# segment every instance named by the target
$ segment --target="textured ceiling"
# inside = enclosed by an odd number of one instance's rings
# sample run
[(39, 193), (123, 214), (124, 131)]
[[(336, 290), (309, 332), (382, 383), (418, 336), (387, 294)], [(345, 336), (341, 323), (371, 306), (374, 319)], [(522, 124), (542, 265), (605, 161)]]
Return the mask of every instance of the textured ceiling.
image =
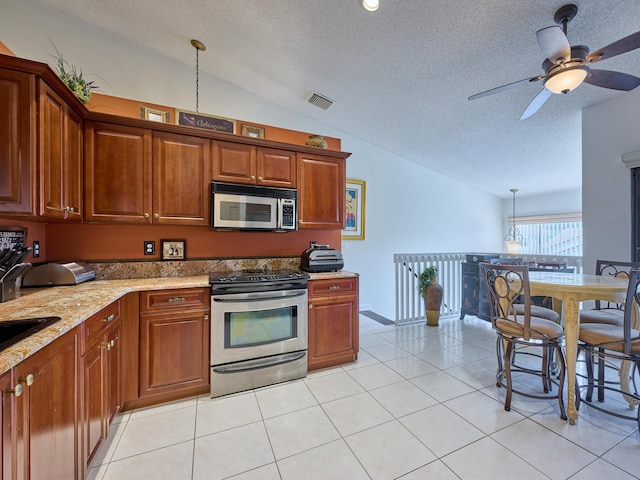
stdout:
[[(525, 85), (502, 93), (468, 102), (467, 96), (542, 73), (543, 56), (536, 41), (536, 30), (552, 25), (555, 11), (566, 2), (547, 0), (384, 0), (378, 13), (366, 13), (356, 0), (171, 0), (40, 0), (45, 3), (183, 63), (193, 65), (194, 51), (188, 40), (196, 37), (208, 47), (200, 56), (200, 68), (228, 82), (445, 175), (506, 199), (510, 188), (519, 188), (522, 196), (581, 187), (581, 109), (624, 93), (584, 84), (568, 95), (553, 95), (537, 114), (523, 122), (518, 118), (542, 87), (541, 82)], [(585, 44), (593, 51), (640, 30), (640, 0), (585, 0), (576, 2), (580, 12), (569, 25), (570, 44)], [(640, 76), (640, 49), (599, 63), (597, 68), (616, 70)], [(305, 102), (312, 89), (336, 102), (326, 112)]]

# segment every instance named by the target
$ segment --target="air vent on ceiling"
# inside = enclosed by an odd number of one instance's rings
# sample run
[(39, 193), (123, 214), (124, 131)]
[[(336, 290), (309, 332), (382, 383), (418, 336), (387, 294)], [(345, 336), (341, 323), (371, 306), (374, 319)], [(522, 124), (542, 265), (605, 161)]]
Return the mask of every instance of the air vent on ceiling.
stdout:
[(315, 92), (311, 92), (311, 93), (307, 99), (307, 102), (315, 106), (325, 110), (332, 106), (333, 102), (332, 100), (322, 95)]

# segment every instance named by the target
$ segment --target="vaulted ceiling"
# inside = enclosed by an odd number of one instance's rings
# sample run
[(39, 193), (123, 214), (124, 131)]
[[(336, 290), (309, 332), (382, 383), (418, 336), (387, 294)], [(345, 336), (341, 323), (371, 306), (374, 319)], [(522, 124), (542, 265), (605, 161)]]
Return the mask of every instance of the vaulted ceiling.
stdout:
[[(39, 0), (47, 4), (171, 58), (193, 66), (195, 53), (189, 39), (197, 38), (208, 47), (200, 56), (200, 69), (276, 103), (433, 170), (506, 199), (510, 188), (519, 188), (522, 196), (581, 187), (581, 109), (625, 93), (584, 84), (566, 95), (553, 95), (533, 118), (520, 122), (521, 113), (543, 87), (540, 81), (469, 102), (470, 95), (542, 73), (543, 56), (536, 39), (537, 30), (554, 24), (554, 12), (566, 2), (550, 0), (382, 0), (379, 12), (367, 14), (356, 0), (171, 0)], [(640, 30), (640, 2), (636, 0), (581, 0), (576, 18), (569, 23), (568, 38), (572, 45), (584, 44), (593, 51)], [(640, 49), (600, 62), (596, 67), (640, 76)], [(321, 110), (305, 101), (312, 90), (322, 94), (335, 102), (328, 110)]]

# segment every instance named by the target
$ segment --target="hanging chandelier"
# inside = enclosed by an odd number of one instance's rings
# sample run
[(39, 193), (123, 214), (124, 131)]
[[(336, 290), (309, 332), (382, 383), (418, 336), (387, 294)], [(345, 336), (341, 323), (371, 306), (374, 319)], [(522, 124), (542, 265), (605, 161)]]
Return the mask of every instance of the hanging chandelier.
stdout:
[(515, 195), (518, 189), (510, 189), (513, 195), (513, 204), (512, 219), (511, 223), (508, 227), (507, 233), (504, 238), (507, 245), (508, 253), (513, 254), (519, 254), (522, 246), (522, 242), (523, 238), (518, 229), (516, 225)]
[(193, 38), (190, 42), (193, 47), (195, 48), (196, 52), (196, 87), (195, 91), (196, 97), (196, 112), (198, 112), (199, 104), (199, 51), (206, 51), (206, 46), (200, 41)]

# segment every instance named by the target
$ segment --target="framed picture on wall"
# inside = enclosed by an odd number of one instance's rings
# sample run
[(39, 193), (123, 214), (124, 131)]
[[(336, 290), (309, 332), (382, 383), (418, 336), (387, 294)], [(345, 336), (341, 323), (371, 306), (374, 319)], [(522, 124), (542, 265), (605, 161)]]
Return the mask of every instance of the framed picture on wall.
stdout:
[(186, 257), (186, 240), (161, 240), (161, 255), (163, 260), (184, 260)]
[(366, 183), (362, 180), (346, 179), (345, 204), (345, 227), (342, 231), (342, 239), (349, 240), (365, 240), (365, 220), (366, 212), (365, 208), (366, 192)]

